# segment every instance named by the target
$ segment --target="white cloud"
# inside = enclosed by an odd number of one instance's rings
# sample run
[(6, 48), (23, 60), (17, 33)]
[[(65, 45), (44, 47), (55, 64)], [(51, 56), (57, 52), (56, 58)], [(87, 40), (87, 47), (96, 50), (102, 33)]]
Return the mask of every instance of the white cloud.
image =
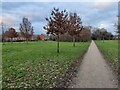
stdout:
[(108, 24), (105, 24), (101, 23), (99, 27), (100, 28), (107, 28), (108, 26)]
[(95, 1), (97, 2), (93, 2), (93, 7), (99, 9), (103, 9), (108, 8), (114, 3), (112, 2), (99, 2)]
[[(32, 3), (28, 2), (30, 3), (3, 3), (3, 16), (7, 21), (8, 19), (7, 23), (10, 23), (14, 28), (15, 26), (17, 30), (19, 28), (19, 24), (22, 22), (22, 18), (25, 16), (27, 16), (32, 23), (34, 27), (34, 30), (36, 34), (45, 33), (44, 29), (43, 31), (43, 27), (46, 23), (47, 24), (44, 18), (49, 16), (51, 11), (54, 8), (52, 7), (56, 7), (60, 8), (60, 10), (66, 9), (69, 12), (77, 12), (80, 16), (82, 19), (84, 25), (91, 25), (95, 27), (99, 27), (101, 24), (101, 28), (103, 23), (105, 27), (113, 28), (112, 27), (111, 23), (112, 24), (116, 22), (117, 11), (116, 4), (113, 5), (113, 3), (105, 2), (107, 3), (100, 2), (100, 6), (101, 5), (103, 6), (99, 8), (95, 8), (95, 4), (96, 6), (98, 2), (94, 3), (85, 2), (75, 3), (43, 3)], [(93, 7), (94, 5), (94, 9)], [(9, 8), (10, 6), (10, 10)]]
[(12, 26), (12, 24), (16, 19), (17, 18), (8, 14), (5, 14), (3, 18), (2, 16), (2, 20), (0, 20), (8, 26)]

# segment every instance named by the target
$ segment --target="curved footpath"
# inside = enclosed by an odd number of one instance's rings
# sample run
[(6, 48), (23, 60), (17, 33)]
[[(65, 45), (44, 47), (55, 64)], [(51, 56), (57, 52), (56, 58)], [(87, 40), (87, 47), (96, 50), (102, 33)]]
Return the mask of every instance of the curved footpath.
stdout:
[(94, 41), (92, 41), (90, 46), (88, 50), (83, 59), (79, 69), (78, 70), (77, 76), (74, 78), (73, 78), (72, 82), (69, 87), (70, 88), (116, 88), (118, 87), (117, 83), (118, 85), (118, 82), (115, 75), (112, 70), (106, 62), (98, 49), (95, 44)]

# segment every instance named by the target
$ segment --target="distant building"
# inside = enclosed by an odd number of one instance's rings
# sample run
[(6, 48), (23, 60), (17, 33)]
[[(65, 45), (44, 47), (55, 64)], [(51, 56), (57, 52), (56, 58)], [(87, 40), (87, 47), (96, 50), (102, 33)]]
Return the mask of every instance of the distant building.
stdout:
[[(19, 32), (17, 32), (18, 36), (14, 38), (12, 38), (12, 40), (15, 41), (25, 41), (27, 39)], [(33, 35), (29, 40), (33, 41), (37, 39), (37, 36), (35, 35)], [(6, 41), (11, 41), (11, 39), (10, 37), (9, 39), (6, 35), (4, 39)]]

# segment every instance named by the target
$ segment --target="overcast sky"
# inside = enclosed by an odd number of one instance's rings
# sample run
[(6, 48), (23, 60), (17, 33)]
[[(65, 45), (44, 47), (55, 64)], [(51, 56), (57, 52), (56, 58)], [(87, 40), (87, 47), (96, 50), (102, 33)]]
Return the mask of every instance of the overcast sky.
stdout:
[(28, 17), (32, 24), (33, 25), (35, 34), (38, 34), (45, 33), (45, 29), (44, 31), (43, 26), (47, 24), (46, 20), (45, 22), (45, 17), (49, 17), (50, 13), (53, 8), (53, 7), (60, 8), (60, 10), (64, 10), (65, 9), (69, 12), (77, 12), (77, 13), (81, 18), (84, 26), (85, 25), (90, 25), (94, 27), (106, 28), (108, 31), (114, 33), (115, 29), (113, 24), (117, 22), (118, 8), (118, 3), (116, 2), (97, 2), (93, 1), (95, 2), (2, 2), (1, 6), (2, 4), (2, 18), (0, 18), (0, 23), (3, 20), (7, 27), (14, 27), (18, 32), (19, 28), (19, 24), (22, 22), (22, 18), (24, 17)]

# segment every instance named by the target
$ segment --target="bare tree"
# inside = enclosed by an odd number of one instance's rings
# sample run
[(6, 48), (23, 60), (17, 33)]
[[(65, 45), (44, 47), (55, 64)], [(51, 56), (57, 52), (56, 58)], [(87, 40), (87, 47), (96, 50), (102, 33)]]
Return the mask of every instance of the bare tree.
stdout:
[(81, 41), (90, 41), (91, 39), (91, 26), (84, 26), (80, 34), (81, 38)]
[(28, 18), (24, 17), (22, 23), (20, 24), (20, 28), (19, 28), (22, 35), (22, 36), (26, 38), (27, 44), (29, 39), (30, 40), (33, 35), (33, 25), (32, 27), (30, 20), (29, 22)]
[(57, 47), (57, 51), (59, 54), (59, 37), (62, 33), (63, 34), (67, 32), (66, 21), (67, 23), (68, 12), (67, 14), (66, 10), (60, 11), (58, 7), (58, 9), (54, 8), (51, 13), (51, 17), (47, 18), (46, 17), (46, 21), (48, 21), (48, 24), (47, 25), (43, 27), (46, 31), (47, 29), (47, 34), (51, 34), (55, 36), (57, 36), (57, 43), (58, 41)]
[(5, 34), (6, 28), (4, 23), (2, 21), (1, 23), (2, 35), (2, 43), (5, 44)]
[(109, 32), (104, 28), (95, 28), (97, 29), (93, 31), (92, 35), (92, 39), (97, 40), (103, 40), (104, 43), (104, 40), (109, 40), (113, 39), (113, 34)]
[(115, 30), (116, 35), (118, 36), (120, 32), (120, 26), (119, 22), (114, 24)]

